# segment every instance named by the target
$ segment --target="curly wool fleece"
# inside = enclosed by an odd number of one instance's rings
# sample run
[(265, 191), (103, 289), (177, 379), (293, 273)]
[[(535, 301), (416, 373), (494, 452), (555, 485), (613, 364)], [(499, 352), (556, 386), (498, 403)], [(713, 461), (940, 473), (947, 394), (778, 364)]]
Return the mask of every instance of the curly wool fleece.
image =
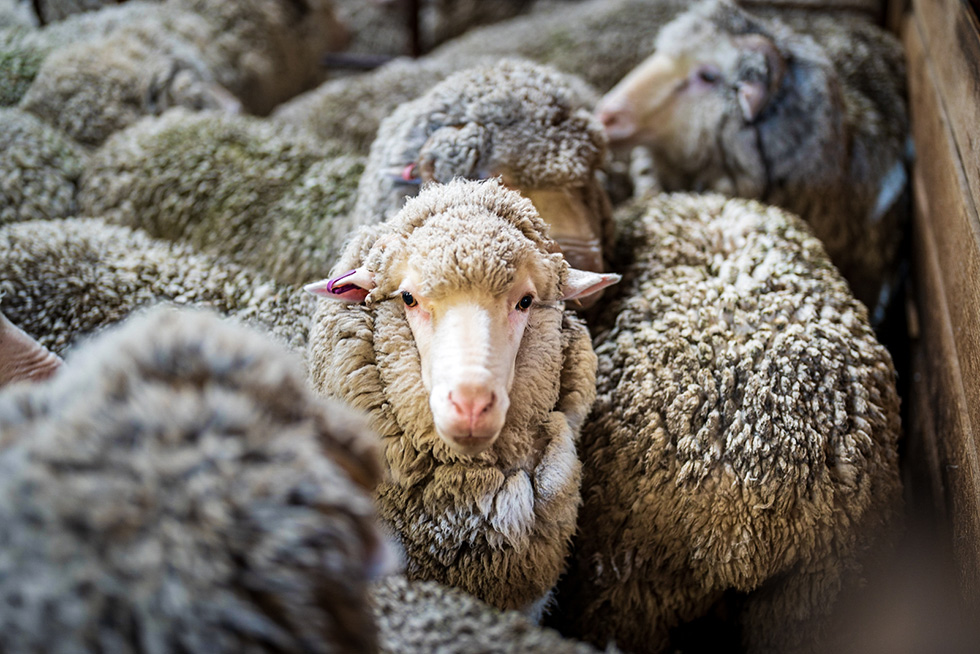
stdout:
[(663, 652), (669, 628), (701, 615), (729, 588), (746, 593), (741, 630), (747, 651), (804, 651), (817, 645), (822, 623), (842, 588), (861, 581), (858, 559), (894, 516), (900, 496), (897, 444), (900, 434), (899, 405), (891, 356), (876, 340), (864, 306), (856, 300), (806, 225), (792, 214), (751, 201), (678, 194), (620, 209), (619, 257), (625, 276), (606, 312), (592, 324), (599, 369), (596, 406), (582, 433), (583, 499), (574, 554), (559, 599), (568, 631), (600, 644), (612, 639), (625, 650)]
[(206, 312), (159, 310), (134, 318), (78, 349), (53, 381), (0, 393), (0, 546), (0, 649), (6, 652), (110, 651), (133, 654), (140, 652), (365, 654), (375, 651), (375, 628), (367, 598), (367, 582), (380, 536), (370, 492), (381, 473), (376, 441), (359, 415), (314, 396), (307, 387), (300, 360), (264, 336)]
[(585, 325), (571, 313), (544, 305), (532, 310), (517, 357), (507, 422), (491, 448), (473, 458), (454, 454), (436, 434), (421, 375), (420, 358), (401, 302), (386, 301), (401, 283), (387, 272), (406, 256), (417, 267), (430, 267), (435, 278), (464, 289), (468, 278), (489, 276), (506, 277), (516, 252), (537, 259), (551, 286), (538, 288), (542, 304), (556, 301), (569, 270), (561, 255), (551, 253), (545, 225), (529, 201), (492, 180), (482, 183), (460, 181), (433, 187), (412, 200), (389, 222), (361, 229), (349, 245), (334, 274), (361, 266), (373, 272), (377, 286), (362, 305), (321, 302), (311, 327), (308, 360), (314, 385), (323, 394), (340, 398), (371, 415), (372, 427), (381, 435), (388, 474), (378, 489), (379, 515), (400, 539), (407, 556), (407, 574), (414, 579), (433, 579), (463, 589), (497, 607), (535, 611), (534, 604), (548, 596), (564, 566), (579, 502), (579, 466), (575, 451), (578, 430), (594, 399), (595, 359)]

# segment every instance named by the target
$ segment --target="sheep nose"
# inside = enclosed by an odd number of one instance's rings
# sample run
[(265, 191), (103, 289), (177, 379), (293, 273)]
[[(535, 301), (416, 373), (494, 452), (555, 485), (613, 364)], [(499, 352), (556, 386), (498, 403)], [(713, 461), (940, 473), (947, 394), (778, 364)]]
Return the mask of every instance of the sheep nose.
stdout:
[(622, 102), (615, 101), (601, 102), (597, 110), (597, 118), (602, 125), (608, 137), (612, 143), (630, 138), (636, 132), (636, 122), (633, 112), (629, 106)]
[(492, 391), (481, 386), (471, 385), (462, 385), (449, 392), (448, 399), (458, 416), (466, 422), (472, 431), (481, 417), (491, 409), (496, 400), (496, 394)]

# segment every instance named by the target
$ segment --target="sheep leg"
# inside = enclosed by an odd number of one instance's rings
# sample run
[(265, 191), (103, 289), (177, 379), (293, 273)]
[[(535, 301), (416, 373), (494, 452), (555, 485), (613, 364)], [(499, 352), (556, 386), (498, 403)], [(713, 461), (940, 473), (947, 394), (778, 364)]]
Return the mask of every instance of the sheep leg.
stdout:
[(40, 381), (53, 375), (62, 365), (61, 359), (49, 351), (11, 322), (0, 311), (0, 387), (21, 380)]

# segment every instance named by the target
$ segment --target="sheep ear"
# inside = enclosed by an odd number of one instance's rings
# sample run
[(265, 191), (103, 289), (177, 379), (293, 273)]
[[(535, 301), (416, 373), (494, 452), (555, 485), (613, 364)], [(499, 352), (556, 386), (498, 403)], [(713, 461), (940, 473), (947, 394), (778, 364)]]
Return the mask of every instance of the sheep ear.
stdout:
[(375, 286), (373, 273), (361, 268), (357, 268), (332, 278), (319, 281), (304, 286), (304, 290), (311, 293), (322, 297), (354, 303), (361, 303)]
[(599, 273), (570, 268), (567, 280), (562, 290), (562, 300), (580, 299), (594, 294), (607, 287), (620, 281), (621, 275), (613, 273)]
[(736, 85), (738, 102), (744, 119), (749, 123), (754, 122), (763, 111), (771, 97), (780, 86), (787, 67), (786, 58), (781, 54), (772, 40), (761, 34), (748, 34), (738, 37), (737, 44), (741, 50), (760, 53), (765, 58), (765, 68), (764, 75), (751, 79), (740, 79)]

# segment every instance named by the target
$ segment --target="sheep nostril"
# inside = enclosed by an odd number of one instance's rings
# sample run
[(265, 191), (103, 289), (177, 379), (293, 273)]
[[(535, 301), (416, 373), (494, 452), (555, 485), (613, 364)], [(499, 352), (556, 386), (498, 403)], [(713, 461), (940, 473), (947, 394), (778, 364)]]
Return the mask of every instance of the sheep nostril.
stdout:
[(459, 415), (467, 419), (471, 422), (474, 421), (487, 412), (492, 408), (496, 401), (496, 394), (492, 391), (481, 390), (473, 389), (475, 390), (455, 391), (451, 391), (448, 395), (449, 401)]

